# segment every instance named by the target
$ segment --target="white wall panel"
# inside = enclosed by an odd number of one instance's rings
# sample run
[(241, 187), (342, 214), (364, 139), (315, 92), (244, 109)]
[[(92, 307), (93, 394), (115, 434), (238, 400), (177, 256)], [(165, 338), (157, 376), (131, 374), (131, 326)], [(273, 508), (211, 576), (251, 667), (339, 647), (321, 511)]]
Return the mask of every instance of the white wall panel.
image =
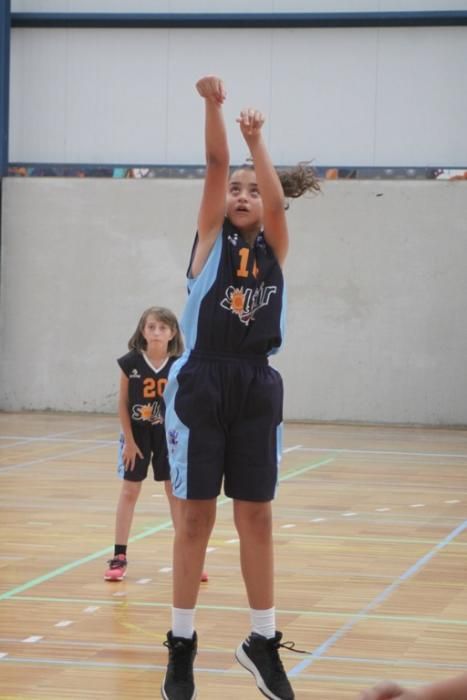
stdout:
[(413, 165), (450, 164), (450, 159), (456, 165), (467, 165), (466, 115), (467, 111), (467, 28), (401, 28), (394, 32), (389, 29), (380, 30), (377, 70), (375, 162), (390, 165)]
[[(208, 71), (224, 76), (229, 95), (226, 105), (226, 120), (235, 127), (235, 117), (243, 106), (253, 104), (264, 110), (268, 119), (266, 132), (277, 164), (313, 157), (318, 165), (414, 165), (465, 166), (467, 159), (464, 119), (467, 109), (467, 28), (330, 29), (15, 29), (12, 38), (10, 126), (10, 160), (14, 162), (58, 162), (155, 164), (204, 162), (199, 136), (202, 127), (203, 107), (194, 90), (195, 80)], [(243, 162), (246, 150), (236, 129), (232, 130), (232, 162)]]
[(228, 95), (225, 105), (225, 116), (228, 127), (232, 162), (243, 162), (248, 155), (246, 147), (235, 121), (242, 107), (254, 106), (265, 111), (268, 116), (268, 125), (265, 130), (267, 139), (271, 112), (270, 105), (271, 69), (271, 29), (260, 32), (253, 30), (234, 31), (226, 29), (193, 31), (188, 29), (172, 31), (170, 35), (170, 50), (168, 124), (168, 161), (174, 163), (204, 163), (205, 153), (203, 137), (204, 105), (194, 86), (197, 79), (208, 73), (220, 74), (225, 82)]
[(292, 29), (288, 30), (275, 30), (273, 47), (271, 131), (271, 147), (276, 164), (294, 163), (302, 160), (315, 159), (316, 164), (373, 164), (375, 121), (375, 108), (377, 35), (375, 31), (364, 29), (347, 30), (343, 29), (318, 30)]
[(11, 70), (10, 135), (10, 160), (38, 162), (114, 162), (166, 162), (168, 30), (84, 30), (28, 29), (13, 33)]
[(387, 11), (442, 11), (467, 9), (467, 0), (215, 0), (145, 0), (12, 0), (12, 11), (39, 12), (267, 12), (271, 11), (292, 12), (364, 12)]

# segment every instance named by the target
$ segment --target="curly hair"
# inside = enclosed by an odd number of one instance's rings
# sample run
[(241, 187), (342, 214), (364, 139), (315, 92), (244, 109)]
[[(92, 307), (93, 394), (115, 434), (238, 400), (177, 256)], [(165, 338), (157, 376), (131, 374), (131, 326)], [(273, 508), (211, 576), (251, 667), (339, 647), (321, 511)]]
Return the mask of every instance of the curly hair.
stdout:
[[(320, 181), (314, 168), (311, 166), (309, 161), (303, 161), (292, 167), (277, 167), (275, 168), (282, 186), (285, 199), (291, 199), (298, 198), (307, 192), (316, 193), (321, 191)], [(252, 158), (248, 158), (246, 163), (233, 169), (232, 172), (240, 170), (254, 170)], [(288, 209), (288, 203), (284, 207)]]
[(286, 198), (297, 198), (308, 192), (315, 193), (321, 191), (319, 179), (315, 170), (309, 164), (309, 162), (301, 162), (292, 168), (282, 169), (276, 168)]

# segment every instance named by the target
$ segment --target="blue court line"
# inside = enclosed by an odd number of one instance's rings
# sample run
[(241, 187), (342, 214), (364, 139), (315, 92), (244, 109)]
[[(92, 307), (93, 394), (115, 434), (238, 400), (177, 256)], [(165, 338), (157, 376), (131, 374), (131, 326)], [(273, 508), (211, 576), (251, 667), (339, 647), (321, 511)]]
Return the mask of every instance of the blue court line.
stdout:
[[(0, 594), (0, 601), (8, 599), (34, 587), (81, 565), (89, 562), (113, 552), (113, 545), (80, 559), (69, 563), (50, 572), (18, 586), (15, 588)], [(132, 537), (128, 542), (134, 542), (171, 527), (173, 522), (169, 520), (157, 526)]]
[(467, 520), (466, 520), (452, 531), (440, 542), (410, 567), (357, 613), (323, 643), (317, 647), (315, 651), (305, 659), (294, 667), (289, 673), (289, 677), (297, 677), (303, 670), (307, 668), (322, 656), (332, 646), (339, 640), (371, 611), (387, 599), (399, 586), (421, 570), (427, 562), (431, 560), (434, 556), (451, 542), (457, 536), (467, 529)]
[[(113, 545), (70, 563), (18, 586), (10, 590), (0, 594), (0, 601), (6, 600), (64, 573), (77, 567), (113, 552)], [(333, 457), (316, 462), (295, 470), (288, 472), (279, 478), (279, 483), (288, 480), (299, 474), (315, 469), (332, 461)], [(132, 543), (139, 540), (161, 531), (172, 528), (172, 520), (168, 520), (153, 528), (146, 530), (141, 533), (130, 538), (128, 543)], [(218, 498), (217, 505), (218, 507), (232, 500), (226, 497)]]

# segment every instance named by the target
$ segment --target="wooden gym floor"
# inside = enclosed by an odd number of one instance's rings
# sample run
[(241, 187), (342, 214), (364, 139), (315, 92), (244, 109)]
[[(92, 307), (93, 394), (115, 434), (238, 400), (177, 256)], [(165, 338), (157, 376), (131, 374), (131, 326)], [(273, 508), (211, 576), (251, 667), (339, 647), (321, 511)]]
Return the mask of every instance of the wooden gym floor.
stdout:
[[(311, 653), (304, 656), (285, 650), (282, 656), (299, 699), (356, 700), (360, 690), (385, 677), (412, 684), (453, 675), (467, 668), (467, 431), (457, 430), (333, 425), (287, 424), (279, 494), (275, 503), (276, 593), (278, 624), (286, 639)], [(170, 620), (172, 531), (163, 490), (151, 481), (144, 483), (134, 522), (128, 556), (130, 564), (125, 582), (112, 584), (102, 580), (106, 562), (112, 552), (115, 508), (120, 485), (115, 473), (117, 420), (114, 416), (38, 413), (0, 414), (0, 489), (1, 513), (0, 588), (0, 700), (148, 700), (158, 698), (167, 652), (162, 645)], [(233, 660), (233, 651), (250, 626), (238, 561), (238, 542), (232, 524), (230, 502), (219, 498), (217, 522), (205, 564), (211, 579), (201, 587), (197, 617), (200, 651), (196, 661), (198, 697), (204, 700), (247, 700), (261, 697), (250, 675)]]

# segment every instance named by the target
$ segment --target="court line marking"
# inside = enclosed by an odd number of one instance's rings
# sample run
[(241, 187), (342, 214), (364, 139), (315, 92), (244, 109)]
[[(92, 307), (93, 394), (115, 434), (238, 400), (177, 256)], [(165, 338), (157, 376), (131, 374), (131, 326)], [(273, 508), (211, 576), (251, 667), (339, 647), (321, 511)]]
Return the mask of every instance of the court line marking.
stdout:
[[(108, 599), (96, 600), (77, 598), (64, 598), (41, 596), (13, 595), (10, 599), (15, 602), (42, 602), (71, 604), (109, 606), (121, 605), (126, 607), (159, 608), (171, 608), (171, 602), (139, 601), (130, 600), (120, 602)], [(450, 625), (467, 627), (467, 619), (451, 618), (441, 618), (405, 615), (369, 613), (362, 615), (362, 619), (395, 622), (407, 622), (423, 624)], [(351, 611), (331, 612), (330, 611), (276, 608), (277, 613), (281, 614), (302, 615), (315, 618), (347, 619), (357, 613)], [(234, 606), (198, 604), (197, 609), (216, 612), (221, 611), (239, 613), (248, 613), (250, 608), (241, 606)]]
[(282, 453), (284, 454), (301, 449), (303, 446), (300, 444), (287, 448), (283, 449)]
[[(45, 436), (16, 436), (0, 435), (0, 440), (16, 440), (19, 446), (33, 442), (40, 441), (60, 441), (60, 438), (69, 435), (73, 435), (77, 433), (82, 433), (91, 432), (96, 430), (109, 429), (115, 429), (115, 422), (110, 423), (91, 426), (83, 428), (60, 432), (56, 432)], [(10, 447), (15, 446), (14, 444), (8, 445), (0, 445), (0, 449), (4, 449)]]
[[(109, 445), (117, 445), (119, 441), (118, 439), (107, 440), (101, 439), (88, 439), (66, 438), (67, 437), (59, 438), (35, 438), (8, 444), (0, 444), (0, 449), (4, 449), (18, 446), (20, 447), (29, 444), (39, 442), (61, 443), (84, 444), (94, 444), (98, 445), (102, 444)], [(0, 436), (0, 440), (4, 440), (5, 436)]]
[(72, 456), (100, 449), (107, 445), (93, 445), (93, 446), (70, 452), (57, 454), (58, 455), (52, 455), (27, 462), (12, 464), (4, 466), (0, 466), (0, 476), (3, 474), (8, 473), (17, 469), (32, 466), (46, 462), (55, 461), (59, 459), (65, 459)]
[[(6, 600), (17, 594), (50, 580), (77, 567), (113, 552), (113, 546), (109, 546), (80, 559), (76, 560), (45, 574), (0, 594), (0, 601)], [(335, 458), (327, 458), (287, 473), (279, 477), (279, 482), (287, 481), (296, 475), (313, 470), (332, 462)], [(158, 532), (172, 528), (172, 520), (167, 520), (159, 525), (144, 531), (130, 538), (129, 543), (141, 540)], [(218, 499), (217, 506), (219, 507), (227, 503), (231, 502), (231, 499), (224, 497)]]
[(454, 458), (467, 459), (467, 454), (459, 453), (445, 453), (423, 452), (414, 451), (412, 452), (388, 450), (372, 450), (343, 448), (323, 448), (301, 447), (301, 451), (315, 452), (336, 453), (362, 454), (379, 455), (393, 455), (406, 456), (446, 458)]
[(419, 572), (437, 553), (443, 549), (457, 536), (467, 529), (467, 519), (453, 530), (435, 546), (418, 560), (375, 597), (357, 613), (352, 615), (348, 621), (322, 643), (305, 659), (292, 668), (288, 675), (291, 677), (296, 677), (324, 654), (349, 631), (359, 622), (363, 619), (366, 614), (377, 607), (391, 596), (390, 595), (415, 574)]
[[(416, 668), (432, 668), (458, 670), (467, 670), (467, 664), (460, 662), (435, 662), (430, 660), (391, 658), (382, 659), (375, 657), (332, 656), (321, 657), (321, 662), (341, 662), (361, 665), (362, 664), (388, 666), (396, 666)], [(79, 641), (68, 639), (62, 639), (58, 640), (46, 638), (41, 638), (41, 649), (53, 648), (58, 647), (62, 649), (86, 648), (90, 649), (123, 651), (127, 650), (153, 653), (160, 650), (160, 643), (147, 644), (128, 642), (124, 643), (112, 642), (95, 642), (91, 640)], [(203, 654), (228, 654), (231, 658), (232, 652), (232, 647), (203, 647)], [(20, 644), (24, 641), (20, 638), (0, 637), (0, 644)], [(282, 658), (296, 658), (295, 654), (285, 648), (281, 653)]]
[[(8, 655), (0, 659), (1, 664), (22, 664), (64, 666), (79, 668), (100, 668), (127, 669), (137, 671), (145, 670), (150, 671), (166, 671), (166, 664), (138, 664), (73, 660), (59, 659), (29, 658), (13, 657)], [(309, 673), (302, 676), (299, 680), (315, 680), (350, 683), (363, 687), (367, 685), (372, 685), (381, 678), (374, 676), (352, 676), (335, 674)], [(245, 677), (244, 668), (215, 668), (195, 666), (194, 670), (199, 674), (219, 675), (230, 677)], [(396, 678), (401, 685), (413, 686), (424, 683), (420, 680)]]

